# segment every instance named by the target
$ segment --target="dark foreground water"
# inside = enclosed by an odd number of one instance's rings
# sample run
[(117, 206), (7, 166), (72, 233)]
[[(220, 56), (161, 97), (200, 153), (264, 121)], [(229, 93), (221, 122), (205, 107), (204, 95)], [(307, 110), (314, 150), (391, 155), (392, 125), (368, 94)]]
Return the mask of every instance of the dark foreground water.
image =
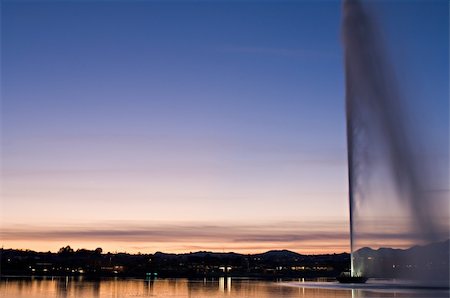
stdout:
[(372, 289), (357, 289), (343, 288), (338, 285), (331, 283), (317, 283), (288, 282), (260, 281), (254, 280), (223, 278), (212, 280), (162, 279), (151, 281), (147, 281), (135, 279), (106, 279), (93, 281), (80, 278), (49, 278), (3, 278), (0, 282), (0, 297), (17, 298), (32, 298), (43, 297), (47, 298), (58, 297), (79, 297), (88, 298), (93, 297), (102, 298), (111, 297), (115, 298), (122, 297), (196, 297), (200, 298), (213, 297), (225, 297), (232, 298), (255, 297), (263, 298), (267, 297), (278, 298), (305, 297), (326, 298), (347, 297), (351, 298), (362, 297), (420, 297), (424, 298), (449, 297), (449, 290), (411, 289), (378, 288)]

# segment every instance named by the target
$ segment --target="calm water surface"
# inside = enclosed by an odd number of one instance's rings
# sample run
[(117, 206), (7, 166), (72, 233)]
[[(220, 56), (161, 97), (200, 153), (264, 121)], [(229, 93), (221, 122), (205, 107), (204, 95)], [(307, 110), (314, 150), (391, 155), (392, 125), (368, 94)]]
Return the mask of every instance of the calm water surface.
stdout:
[(312, 288), (310, 283), (306, 286), (301, 286), (301, 283), (278, 282), (223, 278), (212, 280), (163, 279), (152, 281), (147, 281), (135, 279), (107, 279), (95, 281), (77, 278), (4, 278), (0, 282), (0, 297), (16, 298), (61, 297), (80, 297), (87, 298), (94, 297), (98, 298), (113, 297), (196, 297), (200, 298), (213, 297), (241, 298), (248, 297), (257, 297), (262, 298), (271, 297), (276, 298), (281, 297), (285, 298), (302, 297), (321, 297), (326, 298), (337, 297), (348, 298), (367, 297), (419, 297), (424, 298), (449, 297), (449, 290), (373, 290), (326, 288)]

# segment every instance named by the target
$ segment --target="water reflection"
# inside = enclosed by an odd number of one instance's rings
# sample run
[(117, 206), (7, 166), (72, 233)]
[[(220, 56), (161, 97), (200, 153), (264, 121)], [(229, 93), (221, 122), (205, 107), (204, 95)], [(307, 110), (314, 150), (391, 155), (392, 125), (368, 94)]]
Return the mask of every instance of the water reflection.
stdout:
[(219, 280), (219, 290), (222, 292), (230, 292), (231, 290), (231, 277), (220, 277)]
[(404, 297), (448, 297), (449, 291), (404, 290), (400, 291), (369, 291), (358, 289), (352, 289), (314, 288), (303, 286), (297, 281), (295, 286), (279, 281), (275, 282), (240, 279), (234, 279), (227, 277), (216, 279), (189, 280), (185, 279), (163, 279), (153, 280), (121, 279), (89, 280), (81, 278), (3, 278), (0, 282), (0, 297), (17, 298), (39, 298), (43, 297), (50, 298), (70, 298), (79, 297), (88, 298), (93, 297), (98, 298), (113, 297), (117, 298), (122, 297), (195, 297), (199, 298), (214, 297), (241, 298), (245, 297), (272, 298), (282, 297), (287, 298), (327, 298)]

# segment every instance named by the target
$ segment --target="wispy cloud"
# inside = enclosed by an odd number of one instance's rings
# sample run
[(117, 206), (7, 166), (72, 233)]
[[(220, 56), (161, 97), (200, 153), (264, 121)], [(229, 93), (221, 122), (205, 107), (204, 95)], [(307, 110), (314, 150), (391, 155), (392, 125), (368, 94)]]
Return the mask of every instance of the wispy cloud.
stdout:
[(215, 224), (205, 224), (201, 223), (193, 224), (139, 224), (128, 223), (71, 226), (61, 227), (43, 226), (39, 227), (33, 226), (11, 226), (2, 228), (0, 235), (3, 240), (27, 240), (32, 241), (45, 239), (49, 241), (74, 239), (88, 241), (112, 241), (141, 242), (228, 242), (232, 243), (247, 242), (292, 242), (322, 240), (344, 240), (348, 238), (345, 223), (335, 221), (326, 223), (314, 222), (276, 222), (268, 224), (243, 225)]
[(325, 58), (334, 57), (333, 53), (314, 50), (310, 50), (299, 48), (273, 47), (255, 46), (225, 46), (219, 49), (220, 52), (231, 53), (245, 54), (254, 55), (267, 55), (298, 59), (321, 58)]

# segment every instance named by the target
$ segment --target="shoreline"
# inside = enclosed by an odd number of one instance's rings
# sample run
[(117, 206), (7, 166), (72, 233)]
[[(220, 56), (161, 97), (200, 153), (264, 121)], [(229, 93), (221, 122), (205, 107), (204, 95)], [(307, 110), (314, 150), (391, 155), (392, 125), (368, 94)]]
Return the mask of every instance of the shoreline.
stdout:
[(409, 291), (413, 291), (422, 290), (427, 291), (431, 290), (436, 291), (446, 291), (450, 293), (450, 287), (443, 282), (426, 283), (418, 281), (397, 280), (379, 279), (370, 279), (366, 284), (342, 284), (337, 282), (319, 282), (321, 281), (313, 282), (308, 281), (306, 282), (285, 282), (284, 285), (292, 287), (307, 288), (315, 288), (335, 290), (358, 290), (369, 291), (386, 292)]

